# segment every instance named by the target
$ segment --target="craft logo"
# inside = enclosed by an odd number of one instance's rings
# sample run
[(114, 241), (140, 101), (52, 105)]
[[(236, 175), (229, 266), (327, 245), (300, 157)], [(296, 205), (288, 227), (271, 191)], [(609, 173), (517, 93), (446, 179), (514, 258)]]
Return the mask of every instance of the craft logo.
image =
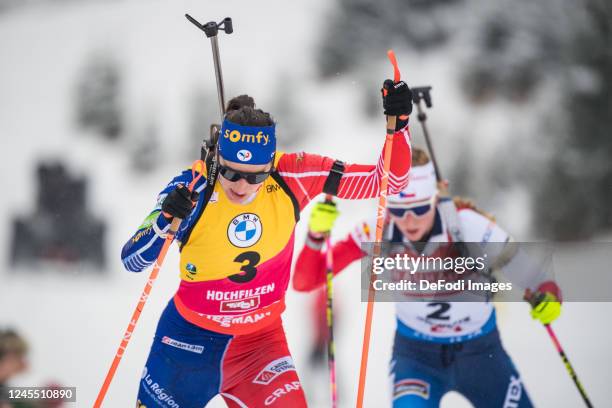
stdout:
[(253, 383), (264, 385), (270, 384), (275, 378), (284, 373), (290, 371), (295, 371), (295, 367), (291, 357), (290, 356), (286, 356), (271, 362), (257, 375), (253, 381)]
[(424, 381), (416, 379), (405, 379), (400, 381), (399, 381), (394, 384), (394, 391), (393, 400), (397, 399), (407, 395), (415, 395), (421, 397), (425, 399), (429, 399), (430, 391), (430, 384)]
[(224, 138), (229, 139), (230, 142), (234, 143), (238, 142), (260, 144), (265, 147), (269, 143), (270, 139), (269, 135), (265, 134), (261, 131), (256, 134), (241, 134), (239, 130), (233, 129), (235, 130), (226, 129), (224, 134)]
[(271, 405), (280, 398), (285, 395), (293, 391), (298, 391), (301, 389), (301, 385), (299, 381), (292, 381), (291, 383), (287, 383), (273, 391), (272, 394), (267, 397), (264, 401), (265, 405), (267, 406)]
[(256, 214), (250, 213), (243, 213), (233, 218), (231, 222), (229, 223), (227, 232), (228, 238), (233, 245), (240, 248), (245, 248), (250, 247), (257, 243), (261, 237), (262, 233), (262, 225), (260, 219)]
[(161, 341), (165, 344), (170, 346), (195, 353), (200, 354), (204, 351), (204, 347), (199, 345), (195, 345), (178, 341), (167, 336), (164, 336)]
[(259, 307), (261, 297), (258, 296), (236, 300), (226, 301), (221, 302), (220, 309), (221, 312), (229, 313), (236, 312), (244, 312), (256, 309)]

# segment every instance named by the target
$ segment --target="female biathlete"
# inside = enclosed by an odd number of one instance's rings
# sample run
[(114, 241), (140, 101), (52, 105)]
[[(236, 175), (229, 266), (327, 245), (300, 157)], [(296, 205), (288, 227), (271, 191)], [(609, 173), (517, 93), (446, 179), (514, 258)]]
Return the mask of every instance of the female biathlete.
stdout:
[[(288, 287), (294, 242), (294, 229), (302, 209), (322, 191), (335, 191), (337, 196), (346, 199), (366, 199), (378, 196), (383, 167), (381, 154), (378, 165), (345, 164), (328, 157), (305, 153), (286, 154), (276, 151), (275, 124), (269, 114), (255, 107), (253, 99), (245, 95), (230, 101), (222, 126), (218, 144), (219, 175), (211, 193), (203, 176), (196, 184), (191, 194), (187, 187), (193, 179), (192, 171), (185, 171), (170, 182), (158, 195), (157, 205), (123, 248), (122, 259), (127, 270), (138, 272), (152, 264), (159, 253), (173, 217), (184, 219), (175, 238), (180, 246), (180, 286), (162, 314), (151, 350), (142, 375), (138, 396), (138, 407), (201, 408), (217, 394), (221, 394), (229, 407), (306, 407), (305, 398), (287, 344), (280, 317), (285, 307), (284, 297)], [(386, 81), (384, 87), (388, 88), (383, 100), (386, 114), (402, 117), (394, 134), (389, 179), (390, 192), (397, 193), (406, 187), (410, 165), (410, 150), (407, 117), (412, 107), (412, 93), (406, 84)]]
[[(452, 390), (462, 393), (476, 408), (532, 407), (530, 399), (510, 358), (502, 346), (496, 326), (496, 316), (493, 304), (487, 300), (465, 302), (418, 300), (413, 297), (412, 301), (396, 302), (397, 325), (391, 364), (393, 407), (438, 407), (443, 395)], [(386, 225), (384, 240), (412, 256), (440, 256), (453, 252), (450, 222), (440, 209), (434, 167), (423, 150), (414, 147), (408, 187), (399, 194), (388, 199)], [(532, 267), (524, 251), (511, 252), (517, 247), (508, 243), (510, 236), (488, 216), (477, 209), (469, 202), (457, 200), (456, 219), (463, 234), (463, 241), (483, 245), (490, 243), (490, 252), (499, 255), (492, 263), (504, 260), (498, 264), (505, 276), (520, 287), (534, 292), (532, 316), (544, 323), (550, 323), (559, 316), (561, 296), (556, 283), (546, 280), (544, 272)], [(325, 236), (331, 229), (338, 213), (334, 204), (318, 203), (311, 214), (308, 237), (297, 261), (293, 284), (297, 291), (311, 290), (325, 282), (325, 258), (321, 250)], [(366, 256), (359, 245), (374, 241), (375, 223), (364, 222), (343, 240), (333, 245), (333, 270), (336, 274), (354, 261)], [(424, 276), (433, 281), (453, 277), (446, 271), (428, 271)], [(447, 296), (454, 300), (470, 294), (458, 293)]]

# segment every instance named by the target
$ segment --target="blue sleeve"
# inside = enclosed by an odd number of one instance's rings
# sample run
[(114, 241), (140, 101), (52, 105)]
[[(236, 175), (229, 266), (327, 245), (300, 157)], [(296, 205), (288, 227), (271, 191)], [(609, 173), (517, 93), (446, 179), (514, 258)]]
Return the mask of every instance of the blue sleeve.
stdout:
[[(154, 208), (123, 247), (121, 254), (122, 261), (125, 268), (129, 271), (136, 272), (140, 272), (154, 263), (158, 256), (165, 240), (165, 234), (169, 230), (170, 224), (161, 214), (162, 203), (168, 194), (175, 189), (178, 184), (188, 185), (192, 179), (192, 175), (190, 170), (186, 170), (180, 175), (174, 178), (158, 195), (157, 203)], [(195, 221), (198, 212), (202, 205), (203, 194), (200, 194), (200, 200), (188, 218), (183, 221), (177, 233), (176, 239), (180, 241), (183, 235)], [(206, 187), (206, 180), (203, 176), (197, 183), (195, 187), (196, 191), (200, 192)]]

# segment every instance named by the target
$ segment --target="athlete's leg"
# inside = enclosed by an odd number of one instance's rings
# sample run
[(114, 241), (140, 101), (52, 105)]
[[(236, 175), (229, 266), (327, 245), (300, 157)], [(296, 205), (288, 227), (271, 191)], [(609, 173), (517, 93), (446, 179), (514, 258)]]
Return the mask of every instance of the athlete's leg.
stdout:
[(235, 336), (230, 343), (223, 364), (223, 376), (222, 395), (230, 408), (286, 407), (299, 408), (306, 407), (306, 400), (289, 351), (282, 326), (280, 320), (272, 326), (253, 334), (241, 336)]
[(440, 359), (440, 351), (441, 345), (408, 339), (396, 333), (390, 370), (392, 382), (392, 408), (438, 408), (441, 398), (449, 390), (449, 368), (444, 366), (444, 362)]
[(472, 402), (475, 408), (502, 408), (506, 407), (527, 408), (532, 408), (532, 404), (518, 372), (502, 345), (497, 330), (480, 338), (465, 342), (463, 350), (457, 353), (456, 358), (457, 391), (461, 393)]
[(172, 300), (164, 311), (160, 319), (152, 347), (141, 378), (138, 395), (138, 406), (152, 407), (183, 408), (201, 408), (218, 393), (221, 380), (221, 360), (231, 336), (217, 334), (200, 328), (184, 320), (177, 312)]

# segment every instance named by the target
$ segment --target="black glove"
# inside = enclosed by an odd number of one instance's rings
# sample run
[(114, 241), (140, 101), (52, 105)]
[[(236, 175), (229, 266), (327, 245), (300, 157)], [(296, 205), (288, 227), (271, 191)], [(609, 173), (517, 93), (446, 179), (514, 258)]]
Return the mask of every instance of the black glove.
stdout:
[(191, 213), (193, 207), (199, 198), (199, 193), (194, 191), (190, 192), (186, 186), (182, 185), (178, 185), (175, 190), (172, 191), (167, 195), (162, 204), (162, 210), (164, 217), (168, 218), (173, 217), (184, 219)]
[(411, 114), (412, 110), (412, 92), (408, 86), (403, 80), (396, 83), (389, 79), (384, 81), (382, 90), (384, 113), (386, 115), (397, 116), (396, 131), (406, 126), (408, 120), (407, 116)]

